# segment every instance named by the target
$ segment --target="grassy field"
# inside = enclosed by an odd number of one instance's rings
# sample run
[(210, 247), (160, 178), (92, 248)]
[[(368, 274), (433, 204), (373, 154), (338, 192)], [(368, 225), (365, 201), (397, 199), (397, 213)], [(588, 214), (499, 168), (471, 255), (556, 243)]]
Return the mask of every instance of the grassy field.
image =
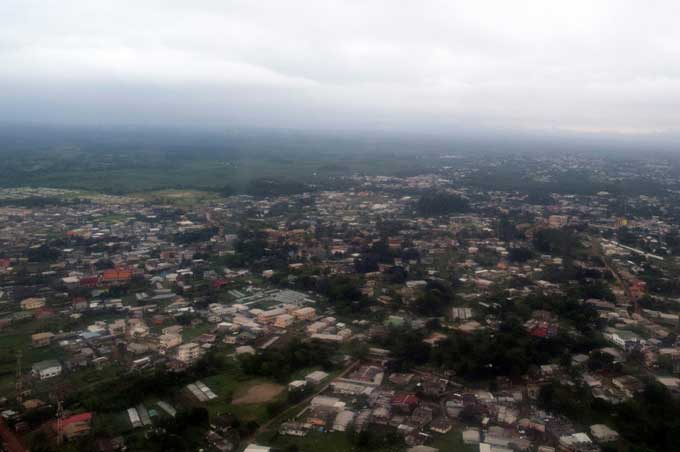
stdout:
[(218, 395), (218, 399), (209, 402), (205, 405), (209, 412), (213, 415), (225, 412), (230, 412), (234, 414), (244, 421), (257, 421), (259, 424), (265, 422), (269, 416), (267, 409), (267, 405), (272, 402), (285, 399), (286, 395), (285, 390), (271, 401), (260, 403), (235, 405), (231, 403), (235, 394), (240, 394), (244, 393), (251, 387), (262, 384), (273, 383), (271, 380), (256, 378), (250, 378), (235, 371), (233, 372), (223, 373), (211, 376), (201, 380), (208, 386)]
[(210, 331), (214, 327), (210, 323), (205, 322), (193, 327), (185, 327), (181, 333), (184, 343), (192, 341), (197, 338), (201, 335)]
[(448, 433), (443, 435), (436, 435), (434, 440), (429, 446), (437, 448), (442, 452), (477, 452), (479, 448), (475, 445), (467, 445), (463, 443), (461, 431), (454, 429)]

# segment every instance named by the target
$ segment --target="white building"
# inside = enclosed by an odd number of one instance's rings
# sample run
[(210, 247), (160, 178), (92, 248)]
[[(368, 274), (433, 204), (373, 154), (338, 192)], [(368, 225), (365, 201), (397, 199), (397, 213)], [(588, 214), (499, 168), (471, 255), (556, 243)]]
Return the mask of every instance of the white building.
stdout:
[(42, 380), (54, 377), (60, 375), (62, 372), (62, 366), (58, 361), (54, 360), (46, 360), (33, 364), (32, 369), (32, 374)]
[(317, 385), (321, 383), (324, 379), (328, 377), (329, 374), (325, 372), (321, 371), (315, 371), (305, 376), (305, 381), (313, 385)]
[(617, 441), (619, 437), (618, 433), (607, 426), (603, 424), (596, 424), (591, 426), (590, 427), (590, 432), (592, 437), (599, 443), (604, 443)]

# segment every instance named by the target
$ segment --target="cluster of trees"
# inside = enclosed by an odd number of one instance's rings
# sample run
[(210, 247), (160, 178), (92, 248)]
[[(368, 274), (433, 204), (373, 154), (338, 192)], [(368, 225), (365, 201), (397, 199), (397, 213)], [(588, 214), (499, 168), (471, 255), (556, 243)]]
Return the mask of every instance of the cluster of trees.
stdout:
[(217, 233), (217, 228), (211, 227), (213, 228), (204, 228), (195, 230), (187, 231), (175, 234), (173, 238), (174, 242), (178, 244), (188, 244), (198, 242), (202, 242), (207, 241)]
[(437, 216), (446, 215), (454, 213), (460, 213), (469, 211), (470, 207), (468, 200), (458, 195), (442, 192), (431, 192), (422, 195), (417, 203), (417, 209), (419, 213), (424, 216)]
[(360, 432), (356, 432), (350, 429), (347, 433), (350, 443), (354, 446), (354, 450), (363, 451), (390, 450), (402, 450), (405, 446), (403, 436), (399, 435), (395, 429), (390, 427), (378, 428), (365, 429)]
[(508, 254), (508, 260), (511, 262), (520, 263), (524, 263), (530, 259), (534, 256), (533, 252), (529, 249), (525, 247), (517, 247), (509, 249)]
[(299, 340), (293, 340), (282, 348), (271, 348), (255, 355), (243, 355), (239, 358), (242, 369), (246, 374), (273, 378), (281, 382), (289, 381), (293, 373), (304, 368), (314, 366), (320, 366), (325, 369), (332, 369), (331, 358), (334, 350), (326, 344), (316, 341), (303, 342)]
[(587, 388), (581, 387), (572, 388), (555, 383), (542, 387), (538, 401), (542, 407), (550, 411), (563, 414), (573, 419), (579, 419), (583, 424), (607, 423), (620, 433), (637, 451), (666, 450), (677, 450), (677, 440), (680, 436), (680, 401), (661, 385), (655, 382), (648, 382), (641, 394), (632, 399), (617, 405), (612, 405), (598, 399), (593, 398)]
[(469, 335), (457, 333), (451, 335), (431, 351), (431, 360), (435, 365), (445, 368), (452, 369), (460, 376), (471, 381), (504, 376), (515, 378), (528, 373), (532, 368), (556, 360), (573, 348), (571, 340), (563, 334), (550, 339), (543, 339), (530, 336), (517, 319), (512, 319), (502, 323), (498, 332), (494, 334), (481, 333)]
[(375, 302), (372, 298), (364, 296), (359, 289), (362, 285), (361, 281), (349, 276), (341, 275), (342, 276), (323, 277), (317, 279), (315, 287), (317, 292), (327, 297), (328, 301), (335, 309), (337, 313), (344, 315), (356, 315), (367, 312)]
[(566, 228), (554, 229), (551, 228), (538, 230), (533, 239), (533, 244), (537, 250), (543, 253), (568, 257), (575, 257), (582, 247), (577, 233), (573, 228), (565, 227)]
[[(196, 380), (219, 372), (236, 371), (233, 365), (217, 353), (211, 352), (203, 356), (193, 367), (183, 372), (168, 372), (164, 370), (157, 370), (153, 372), (127, 375), (123, 378), (119, 376), (96, 385), (84, 388), (71, 394), (66, 402), (66, 406), (75, 405), (80, 405), (91, 411), (108, 412), (124, 410), (141, 402), (150, 395), (162, 396), (174, 393), (177, 388)], [(106, 390), (102, 390), (102, 385), (106, 385)]]
[(498, 224), (498, 238), (501, 240), (510, 242), (516, 240), (525, 238), (525, 235), (519, 231), (513, 221), (511, 221), (507, 214), (500, 217)]
[(54, 197), (49, 197), (31, 196), (29, 197), (14, 199), (0, 199), (0, 206), (7, 206), (31, 208), (40, 208), (50, 206), (67, 206), (81, 204), (91, 203), (91, 200), (87, 199), (75, 198), (69, 199)]
[(447, 307), (451, 306), (454, 294), (450, 286), (439, 280), (429, 280), (423, 294), (414, 301), (410, 306), (411, 310), (420, 315), (427, 317), (439, 317), (445, 315)]
[(680, 294), (680, 281), (676, 278), (669, 278), (664, 275), (664, 273), (650, 265), (645, 265), (642, 272), (640, 274), (641, 279), (645, 281), (647, 285), (647, 289), (650, 294), (665, 296), (676, 297)]
[(594, 337), (596, 333), (603, 325), (596, 309), (591, 305), (580, 302), (575, 298), (571, 296), (554, 297), (537, 294), (533, 294), (521, 300), (503, 303), (502, 308), (504, 316), (517, 316), (524, 320), (529, 318), (533, 310), (544, 310), (552, 313), (559, 318), (562, 323), (566, 323), (583, 333)]
[(310, 186), (301, 182), (285, 179), (260, 178), (250, 182), (246, 190), (249, 195), (260, 197), (264, 197), (288, 195), (292, 195), (304, 193), (310, 191)]
[(34, 248), (32, 247), (26, 250), (26, 255), (31, 262), (50, 262), (56, 260), (62, 254), (59, 250), (49, 245), (45, 244)]

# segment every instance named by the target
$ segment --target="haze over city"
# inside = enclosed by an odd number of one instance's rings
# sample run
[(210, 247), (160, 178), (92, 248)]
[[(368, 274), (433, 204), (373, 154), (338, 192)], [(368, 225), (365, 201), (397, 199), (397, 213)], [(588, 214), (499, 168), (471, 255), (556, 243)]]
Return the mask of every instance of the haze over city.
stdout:
[(287, 1), (283, 2), (207, 1), (196, 4), (179, 1), (8, 1), (0, 3), (0, 121), (89, 125), (152, 125), (219, 128), (227, 126), (426, 131), (489, 130), (537, 133), (575, 132), (580, 134), (675, 135), (678, 131), (677, 110), (680, 99), (680, 31), (675, 22), (680, 13), (678, 2), (590, 1), (550, 2), (540, 1), (406, 2), (376, 1)]

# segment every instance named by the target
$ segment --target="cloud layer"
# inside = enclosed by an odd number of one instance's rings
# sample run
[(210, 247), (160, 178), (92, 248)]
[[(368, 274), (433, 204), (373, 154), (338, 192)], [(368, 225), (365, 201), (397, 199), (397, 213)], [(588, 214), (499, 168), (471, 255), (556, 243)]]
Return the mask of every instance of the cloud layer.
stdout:
[(677, 113), (680, 101), (680, 3), (672, 1), (466, 1), (323, 1), (208, 0), (193, 2), (169, 0), (126, 1), (4, 0), (0, 5), (0, 120), (87, 123), (126, 123), (323, 128), (374, 128), (445, 129), (449, 127), (486, 127), (522, 130), (635, 133), (678, 132)]

